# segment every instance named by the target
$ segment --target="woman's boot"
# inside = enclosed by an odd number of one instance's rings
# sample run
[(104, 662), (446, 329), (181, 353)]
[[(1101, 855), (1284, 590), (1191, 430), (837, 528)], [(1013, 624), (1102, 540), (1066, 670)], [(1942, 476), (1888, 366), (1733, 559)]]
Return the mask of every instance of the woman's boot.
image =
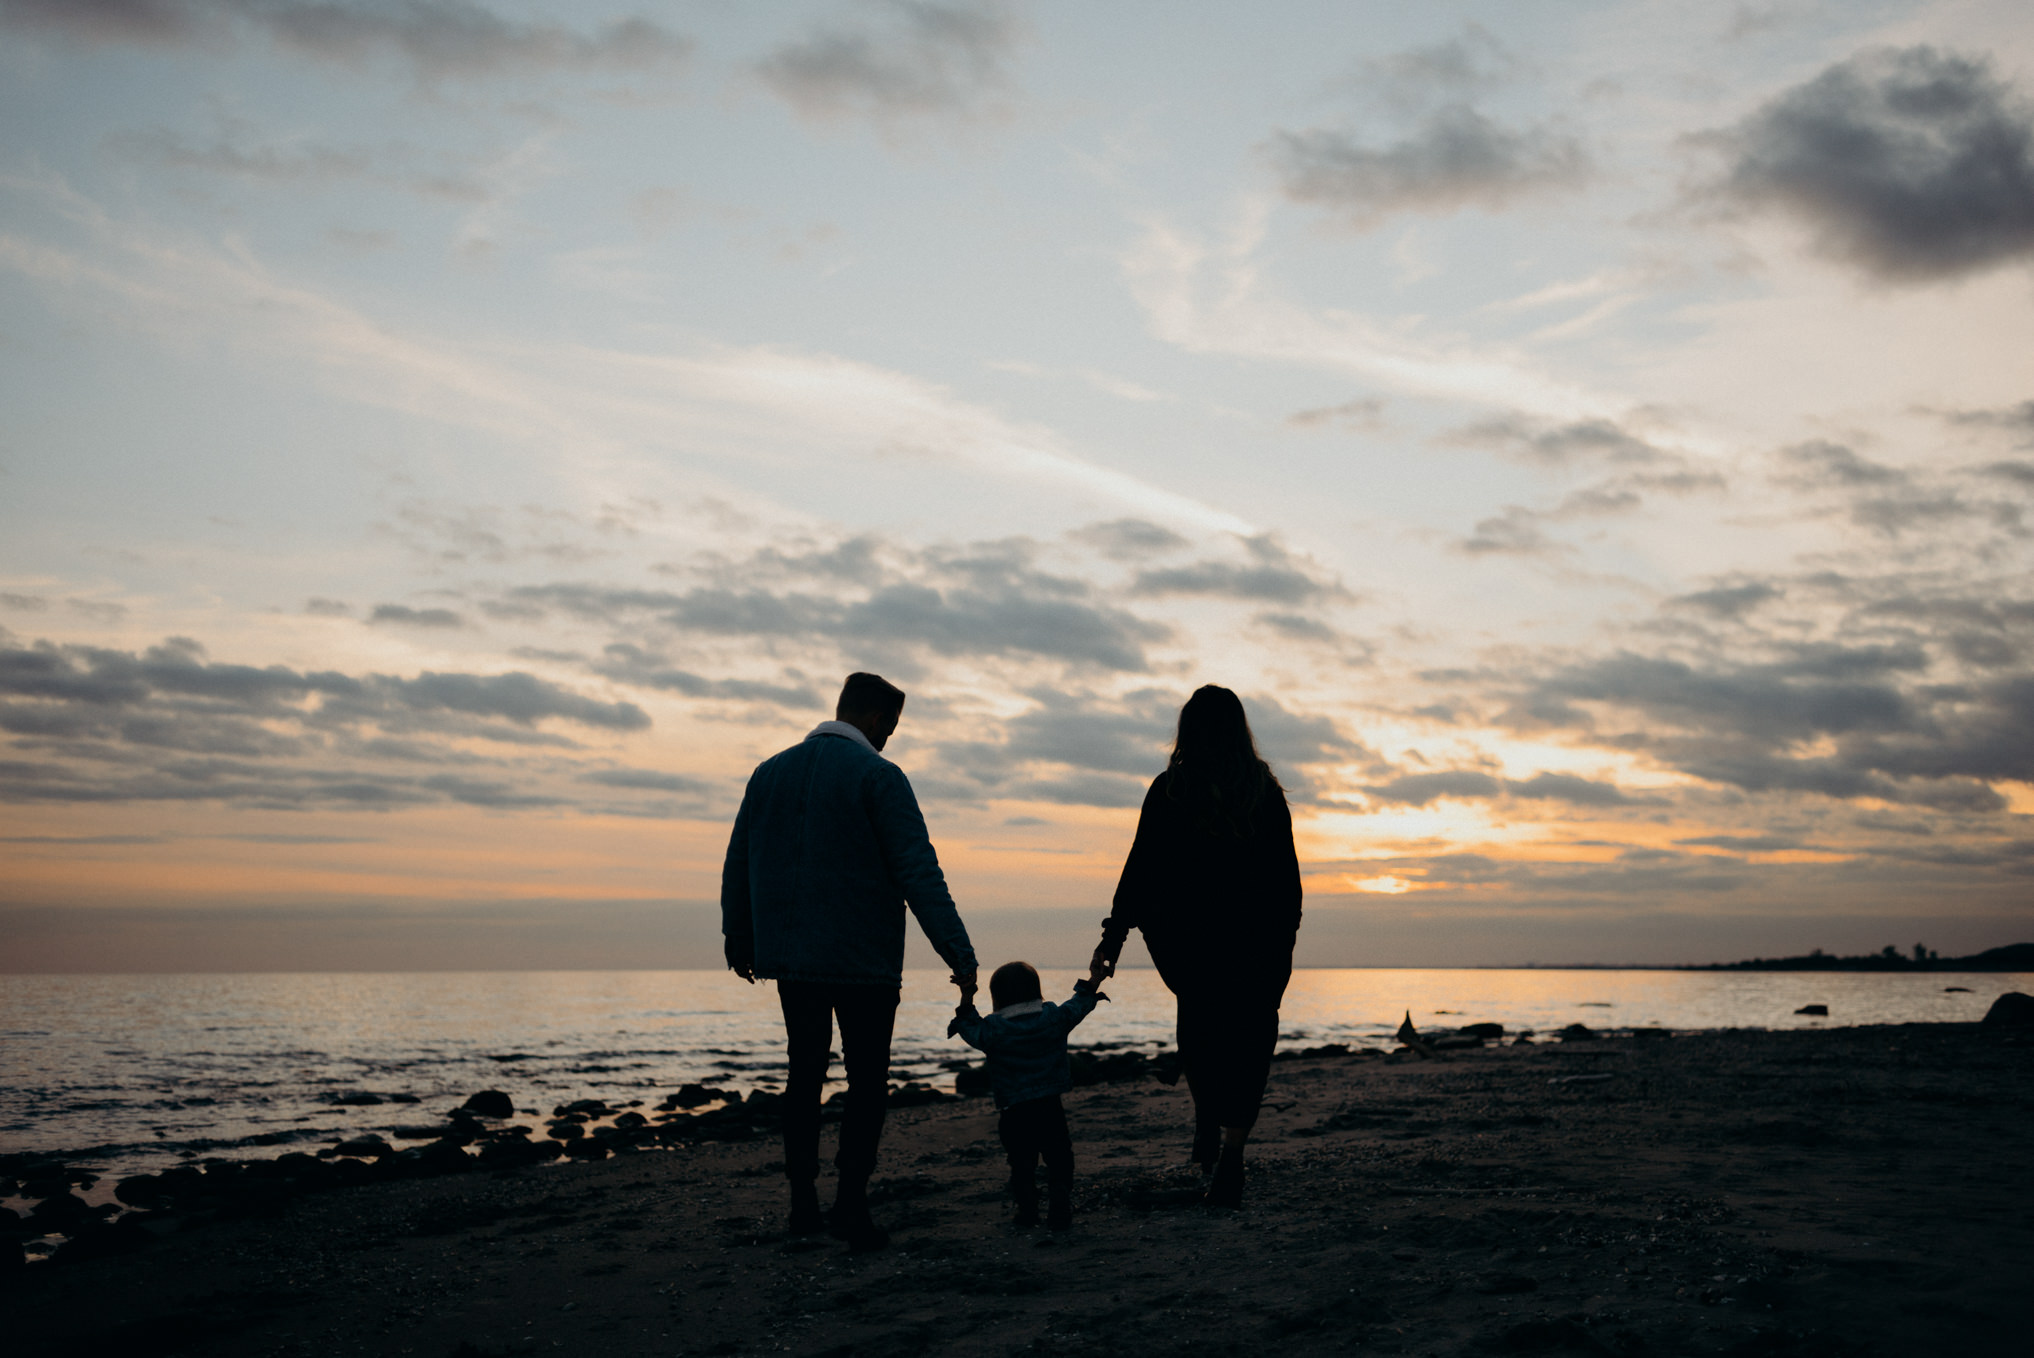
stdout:
[(1236, 1209), (1241, 1207), (1244, 1177), (1242, 1145), (1223, 1146), (1216, 1164), (1214, 1175), (1204, 1199), (1205, 1206), (1212, 1208)]

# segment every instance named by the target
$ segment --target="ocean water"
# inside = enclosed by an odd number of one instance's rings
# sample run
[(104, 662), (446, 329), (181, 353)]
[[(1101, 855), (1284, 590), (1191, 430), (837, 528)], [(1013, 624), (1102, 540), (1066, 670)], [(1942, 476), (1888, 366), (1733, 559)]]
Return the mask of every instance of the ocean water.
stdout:
[[(406, 1124), (429, 1123), (477, 1089), (502, 1088), (522, 1107), (543, 1109), (579, 1097), (650, 1100), (688, 1080), (740, 1090), (781, 1085), (782, 1033), (774, 987), (746, 985), (726, 971), (0, 976), (0, 1151), (50, 1154), (124, 1174), (196, 1157), (267, 1155)], [(1313, 969), (1296, 972), (1281, 1015), (1281, 1046), (1384, 1044), (1408, 1012), (1424, 1032), (1486, 1021), (1547, 1033), (1577, 1021), (1594, 1028), (1791, 1028), (1903, 1022), (1976, 1021), (2000, 992), (2034, 989), (2034, 975), (1678, 972), (1643, 970)], [(956, 994), (938, 972), (909, 974), (896, 1028), (892, 1077), (947, 1084), (972, 1053), (945, 1033)], [(1075, 1033), (1076, 1045), (1158, 1048), (1172, 1044), (1172, 1000), (1153, 971), (1126, 971), (1107, 984), (1108, 1003)], [(1046, 972), (1048, 998), (1068, 992), (1076, 972)], [(356, 1107), (335, 1100), (365, 1093), (390, 1101)], [(1828, 1005), (1828, 1019), (1795, 1015), (1808, 1002)]]

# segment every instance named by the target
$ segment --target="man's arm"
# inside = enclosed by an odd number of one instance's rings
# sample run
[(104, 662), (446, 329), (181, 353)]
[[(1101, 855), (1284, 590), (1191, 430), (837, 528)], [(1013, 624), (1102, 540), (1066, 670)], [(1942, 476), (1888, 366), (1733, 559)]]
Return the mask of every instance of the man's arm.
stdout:
[(969, 936), (954, 904), (914, 794), (902, 770), (886, 762), (878, 772), (873, 792), (872, 818), (883, 856), (894, 882), (931, 944), (953, 971), (955, 982), (971, 997), (978, 965)]
[(721, 886), (721, 905), (725, 955), (729, 968), (751, 983), (755, 980), (753, 917), (750, 889), (748, 827), (749, 804), (746, 792), (735, 821), (723, 867)]

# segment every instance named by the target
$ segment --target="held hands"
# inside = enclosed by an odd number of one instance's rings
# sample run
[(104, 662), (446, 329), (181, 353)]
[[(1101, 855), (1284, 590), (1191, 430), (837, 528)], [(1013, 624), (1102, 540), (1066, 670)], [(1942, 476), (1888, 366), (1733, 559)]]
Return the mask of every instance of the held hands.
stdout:
[(964, 973), (956, 971), (950, 977), (950, 981), (961, 990), (961, 1007), (971, 1007), (978, 988), (978, 971), (971, 969)]

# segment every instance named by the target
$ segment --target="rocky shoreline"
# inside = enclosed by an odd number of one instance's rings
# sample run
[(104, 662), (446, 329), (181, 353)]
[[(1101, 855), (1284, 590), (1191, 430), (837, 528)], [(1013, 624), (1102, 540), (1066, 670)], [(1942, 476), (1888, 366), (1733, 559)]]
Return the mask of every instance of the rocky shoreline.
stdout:
[(1101, 1053), (1068, 1103), (1081, 1159), (1072, 1232), (1020, 1232), (1009, 1224), (989, 1102), (921, 1087), (899, 1089), (875, 1196), (896, 1243), (875, 1256), (782, 1234), (783, 1191), (770, 1098), (689, 1086), (636, 1109), (578, 1100), (533, 1120), (487, 1098), (388, 1140), (129, 1178), (116, 1187), (126, 1212), (107, 1223), (73, 1184), (15, 1180), (68, 1228), (53, 1260), (6, 1273), (11, 1328), (30, 1352), (246, 1354), (404, 1353), (463, 1358), (513, 1354), (1510, 1352), (1809, 1355), (2016, 1352), (2034, 1315), (2024, 1284), (2034, 1253), (2023, 1189), (2034, 1164), (2034, 1047), (2020, 1026), (1914, 1025), (1810, 1032), (1584, 1036), (1524, 1045), (1459, 1033), (1429, 1056), (1320, 1048), (1277, 1064), (1242, 1213), (1207, 1213), (1186, 1160), (1187, 1102), (1163, 1063), (1137, 1052)]

